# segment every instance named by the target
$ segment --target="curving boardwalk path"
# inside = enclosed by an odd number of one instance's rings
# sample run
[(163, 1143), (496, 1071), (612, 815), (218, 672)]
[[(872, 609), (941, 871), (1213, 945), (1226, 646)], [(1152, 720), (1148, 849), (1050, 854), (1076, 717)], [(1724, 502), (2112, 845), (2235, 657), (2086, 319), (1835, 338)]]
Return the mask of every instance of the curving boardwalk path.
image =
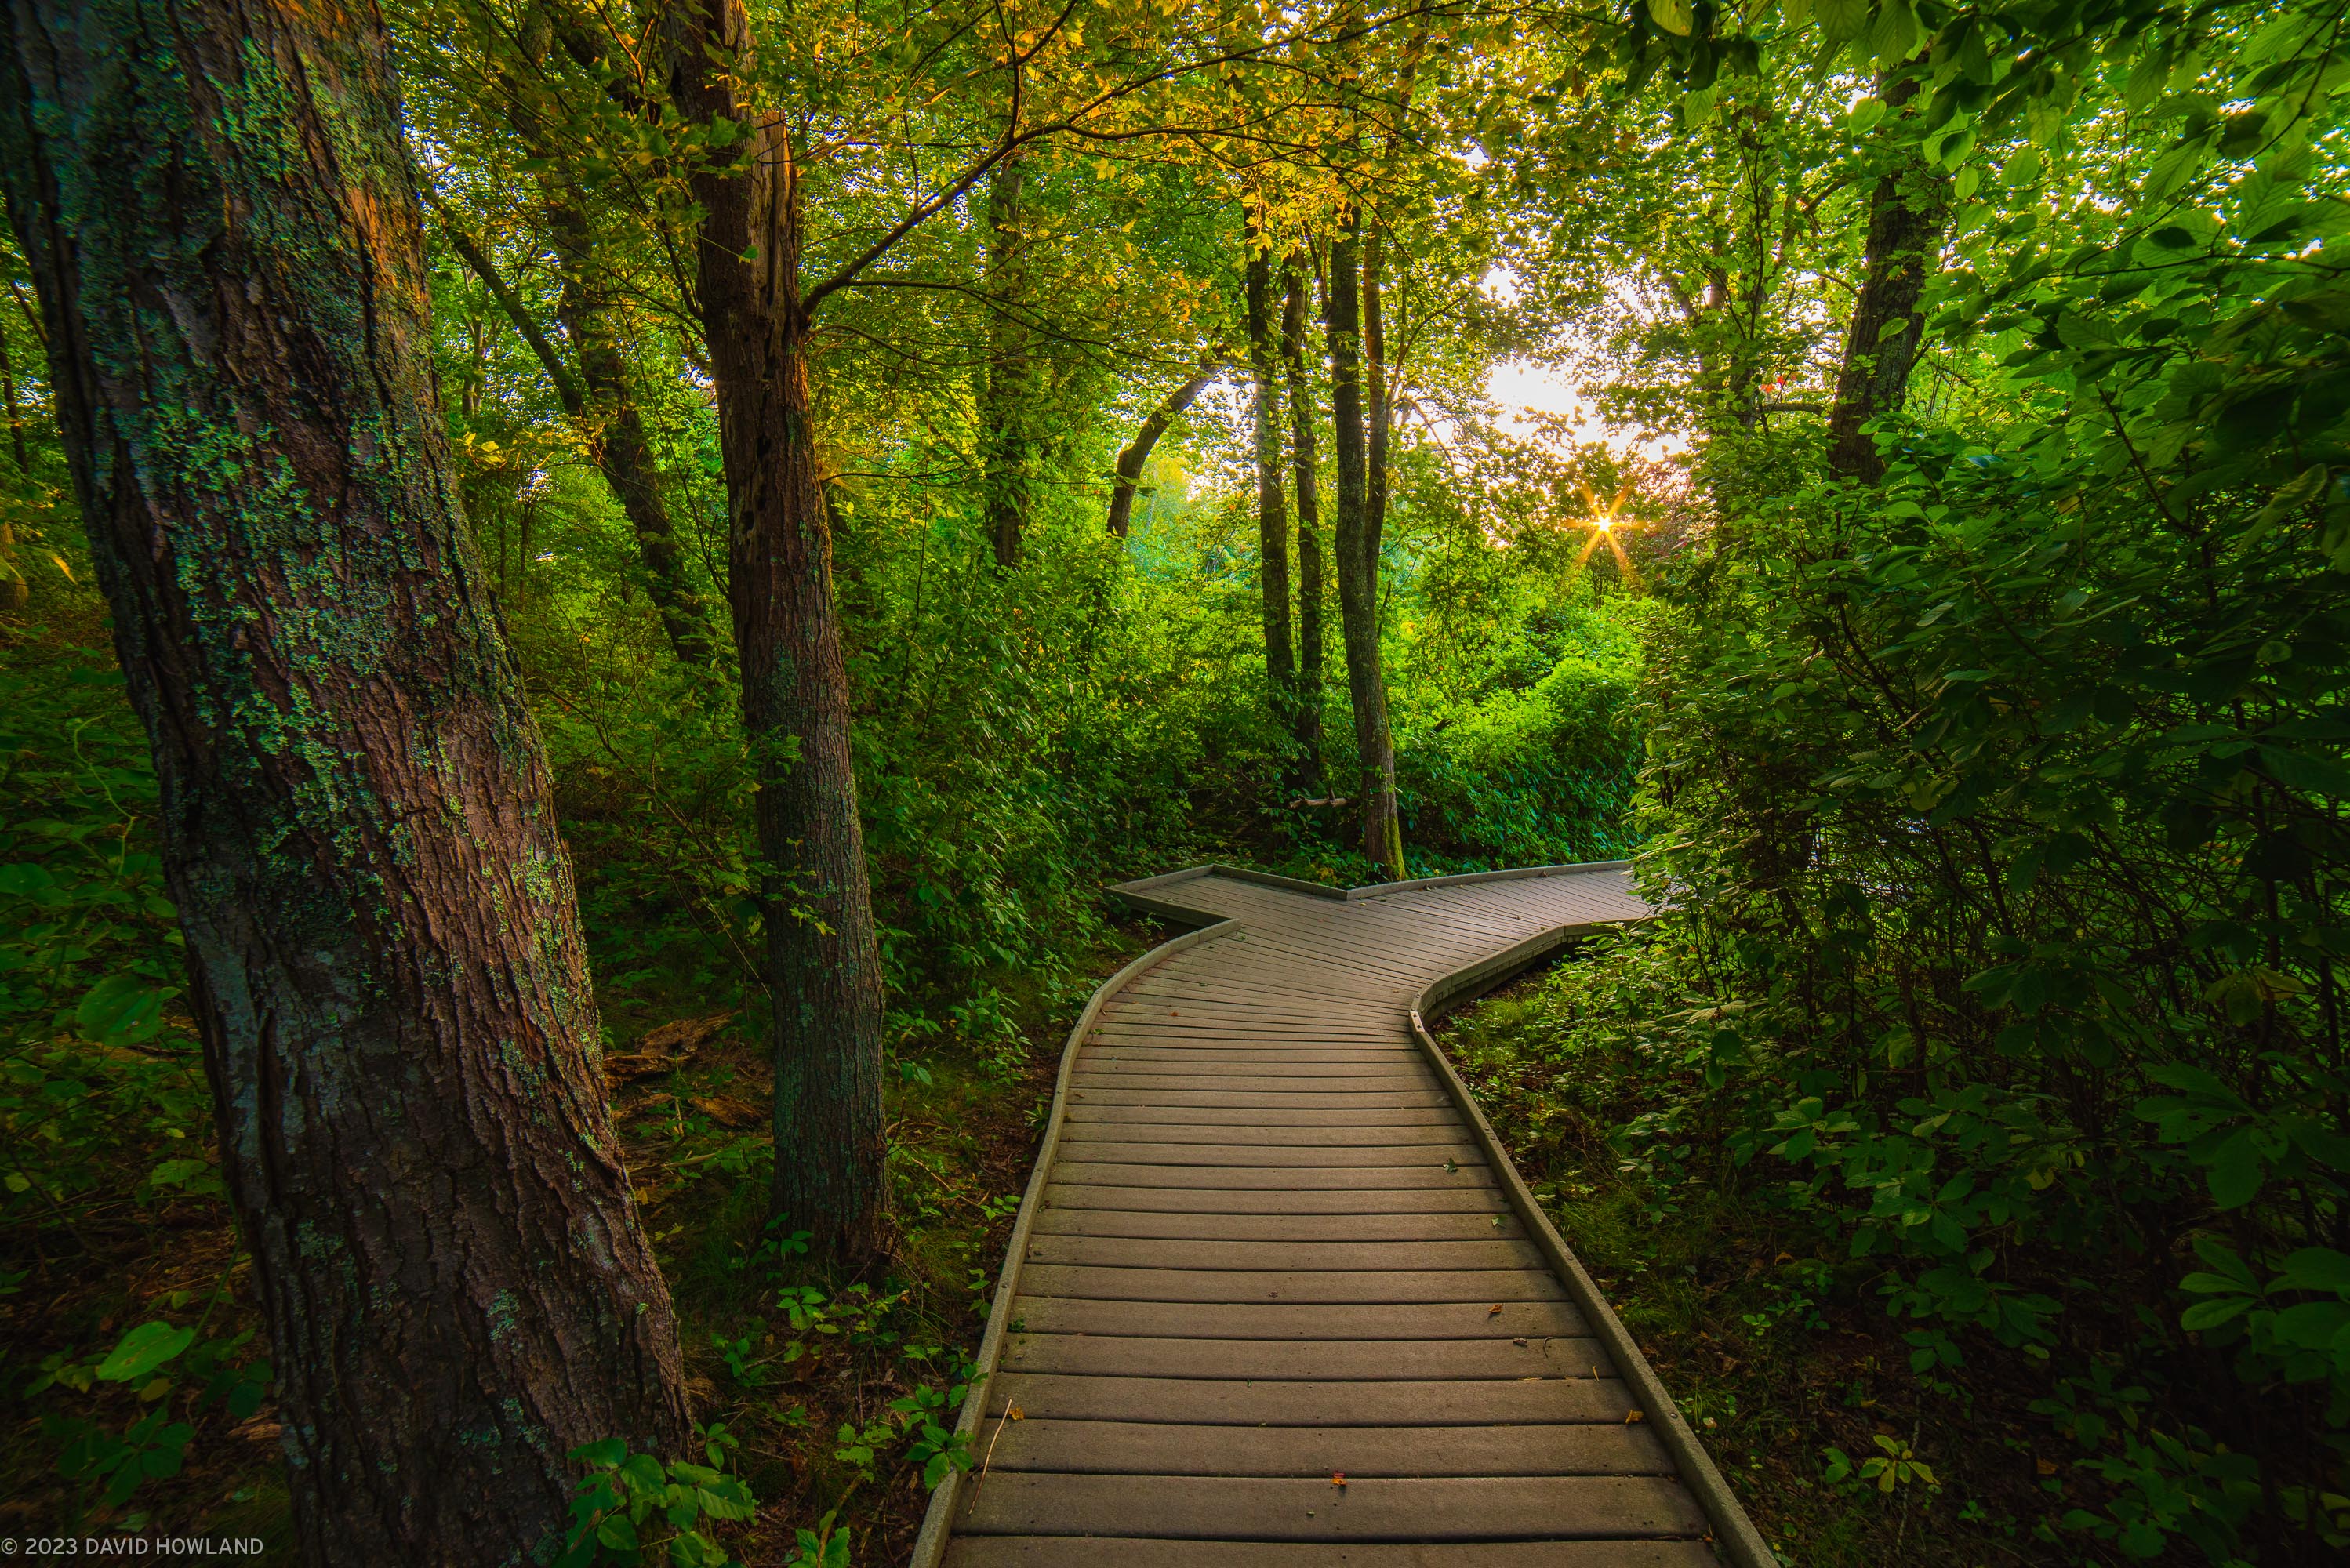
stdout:
[(1336, 892), (1210, 867), (1117, 888), (1130, 905), (1204, 929), (1161, 946), (1100, 990), (1066, 1054), (1052, 1126), (1018, 1225), (963, 1423), (980, 1467), (938, 1490), (913, 1561), (925, 1568), (1683, 1568), (1772, 1561), (1647, 1366), (1541, 1215), (1419, 1023), (1420, 1013), (1536, 959), (1580, 929), (1649, 913), (1614, 865)]

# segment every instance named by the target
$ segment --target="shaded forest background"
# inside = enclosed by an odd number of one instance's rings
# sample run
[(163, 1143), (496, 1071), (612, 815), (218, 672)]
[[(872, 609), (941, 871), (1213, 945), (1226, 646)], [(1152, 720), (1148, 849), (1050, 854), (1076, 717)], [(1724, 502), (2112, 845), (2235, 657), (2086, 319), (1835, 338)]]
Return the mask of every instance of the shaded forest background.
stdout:
[[(1669, 913), (1487, 1006), (1448, 1037), (1567, 1237), (1594, 1262), (1786, 1562), (2320, 1563), (2350, 1547), (2350, 1079), (2343, 1026), (2350, 371), (2342, 119), (2350, 7), (2328, 4), (1640, 3), (1593, 14), (1447, 6), (1290, 15), (750, 8), (765, 51), (740, 87), (787, 129), (806, 213), (806, 275), (841, 277), (807, 339), (808, 389), (881, 985), (890, 1245), (845, 1261), (774, 1223), (766, 940), (795, 904), (762, 884), (760, 769), (728, 632), (730, 482), (691, 242), (716, 143), (645, 98), (653, 28), (591, 8), (436, 0), (389, 17), (428, 251), (432, 366), (465, 519), (552, 768), (635, 1204), (678, 1303), (695, 1453), (582, 1452), (588, 1511), (571, 1559), (823, 1563), (899, 1561), (936, 1480), (974, 1457), (948, 1432), (1066, 1025), (1097, 979), (1157, 937), (1104, 911), (1102, 883), (1215, 858), (1343, 885), (1383, 879), (1342, 623), (1343, 393), (1370, 399), (1373, 632), (1408, 874), (1629, 857)], [(14, 247), (0, 312), (0, 991), (6, 1530), (186, 1528), (291, 1541), (271, 1363), (224, 1180), (159, 841), (156, 775), (119, 670), (64, 448), (33, 269)], [(1581, 387), (1596, 421), (1499, 407), (1486, 388), (1505, 365)], [(1299, 411), (1322, 530), (1301, 536)], [(1341, 275), (1374, 315), (1330, 330)], [(682, 1518), (645, 1503), (686, 1474)]]

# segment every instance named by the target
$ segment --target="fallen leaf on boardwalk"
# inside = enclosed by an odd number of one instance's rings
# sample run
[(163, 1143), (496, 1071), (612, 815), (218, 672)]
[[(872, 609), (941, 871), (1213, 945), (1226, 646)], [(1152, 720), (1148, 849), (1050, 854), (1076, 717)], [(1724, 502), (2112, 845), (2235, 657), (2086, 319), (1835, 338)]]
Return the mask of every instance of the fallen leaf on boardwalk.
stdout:
[(1645, 1419), (1644, 1411), (1636, 1408), (1629, 1411), (1625, 1418), (1625, 1424), (1633, 1424), (1641, 1422)]
[(1489, 1318), (1502, 1314), (1504, 1310), (1503, 1305), (1498, 1303), (1489, 1307), (1488, 1313)]
[(1343, 1489), (1347, 1485), (1344, 1472), (1333, 1472), (1331, 1479), (1331, 1483), (1335, 1488)]
[(1513, 1338), (1512, 1344), (1520, 1347), (1527, 1346), (1528, 1342), (1527, 1338), (1521, 1336)]
[(1014, 1421), (1024, 1419), (1024, 1412), (1021, 1407), (1015, 1404), (1008, 1407), (1005, 1415), (1005, 1418)]

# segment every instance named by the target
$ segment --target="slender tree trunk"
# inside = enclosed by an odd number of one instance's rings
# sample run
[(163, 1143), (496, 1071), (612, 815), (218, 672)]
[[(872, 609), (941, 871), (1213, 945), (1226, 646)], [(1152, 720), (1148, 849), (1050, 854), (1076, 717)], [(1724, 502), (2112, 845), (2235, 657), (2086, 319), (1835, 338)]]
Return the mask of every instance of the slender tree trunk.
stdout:
[(1384, 322), (1384, 237), (1375, 223), (1363, 238), (1361, 301), (1365, 358), (1367, 445), (1365, 547), (1372, 564), (1372, 579), (1376, 587), (1376, 567), (1382, 543), (1389, 493), (1389, 461), (1392, 408)]
[(1028, 328), (1019, 314), (1024, 304), (1024, 245), (1021, 234), (1025, 159), (1016, 153), (1008, 156), (989, 174), (988, 228), (985, 281), (993, 306), (980, 407), (980, 441), (986, 525), (997, 566), (1006, 571), (1018, 566), (1033, 493), (1035, 390)]
[[(1260, 529), (1260, 587), (1270, 711), (1285, 741), (1295, 742), (1297, 682), (1296, 661), (1292, 641), (1287, 510), (1282, 464), (1281, 415), (1276, 365), (1275, 327), (1270, 304), (1272, 263), (1265, 254), (1252, 254), (1246, 262), (1245, 290), (1253, 386), (1253, 428)], [(1296, 771), (1294, 759), (1282, 771), (1293, 784)]]
[[(6, 330), (0, 327), (0, 394), (5, 394), (5, 409), (16, 464), (20, 477), (30, 477), (31, 466), (16, 397), (13, 364), (6, 348)], [(29, 583), (21, 567), (14, 563), (13, 549), (16, 543), (12, 524), (0, 520), (0, 567), (10, 574), (0, 581), (0, 607), (14, 612), (23, 611), (29, 600)]]
[(1143, 423), (1133, 441), (1120, 452), (1115, 464), (1116, 478), (1107, 518), (1107, 532), (1123, 540), (1130, 532), (1132, 505), (1141, 472), (1157, 442), (1221, 371), (1227, 360), (1221, 348), (1205, 355), (1198, 370), (1159, 405)]
[(31, 464), (17, 395), (12, 358), (8, 352), (5, 328), (0, 328), (0, 398), (5, 398), (5, 408), (16, 465), (21, 476), (30, 477)]
[[(565, 363), (529, 309), (455, 213), (435, 202), (442, 235), (477, 276), (544, 370), (635, 532), (650, 597), (674, 650), (684, 662), (704, 666), (713, 659), (706, 611), (686, 579), (683, 557), (662, 497), (658, 472), (609, 321), (609, 302), (592, 283), (595, 265), (586, 222), (577, 209), (561, 202), (550, 208), (549, 225), (566, 280), (556, 311), (580, 358), (577, 372)], [(468, 408), (478, 400), (478, 379), (467, 386)]]
[[(1925, 325), (1920, 301), (1947, 226), (1950, 204), (1950, 177), (1927, 165), (1915, 152), (1905, 151), (1872, 191), (1863, 278), (1850, 322), (1829, 421), (1828, 462), (1831, 472), (1873, 484), (1883, 477), (1887, 465), (1866, 427), (1870, 421), (1902, 408)], [(1918, 92), (1918, 77), (1908, 74), (1880, 88), (1889, 113), (1898, 112)]]
[(1281, 327), (1282, 348), (1288, 388), (1296, 503), (1298, 659), (1296, 699), (1293, 712), (1299, 770), (1297, 784), (1300, 794), (1315, 798), (1326, 789), (1323, 759), (1324, 610), (1326, 597), (1322, 568), (1315, 410), (1305, 358), (1306, 279), (1304, 258), (1294, 255), (1285, 266), (1285, 290)]
[[(759, 786), (756, 815), (775, 1066), (775, 1214), (787, 1230), (809, 1231), (818, 1251), (852, 1260), (879, 1251), (888, 1232), (882, 1090), (882, 990), (850, 749), (848, 693), (833, 592), (827, 508), (812, 433), (806, 369), (808, 326), (797, 279), (802, 229), (796, 164), (785, 126), (771, 121), (753, 131), (735, 163), (697, 171), (691, 186), (704, 216), (699, 239), (697, 292), (716, 390), (730, 517), (730, 592), (742, 676), (743, 718)], [(694, 0), (670, 12), (671, 99), (693, 123), (752, 120), (731, 89), (736, 70), (748, 70), (751, 42), (741, 0)]]
[(700, 667), (714, 659), (706, 608), (689, 583), (683, 556), (663, 497), (660, 476), (629, 380), (610, 297), (605, 290), (589, 226), (578, 207), (567, 201), (550, 205), (547, 221), (564, 278), (556, 309), (576, 352), (583, 406), (574, 415), (588, 436), (595, 460), (635, 532), (648, 594), (679, 659)]
[(1400, 879), (1403, 870), (1394, 784), (1394, 763), (1385, 701), (1378, 622), (1377, 542), (1371, 532), (1362, 388), (1357, 211), (1330, 246), (1328, 340), (1331, 364), (1338, 498), (1336, 524), (1336, 552), (1343, 634), (1358, 759), (1361, 845), (1364, 855)]
[(224, 1177), (249, 1249), (272, 1347), (297, 1539), (310, 1563), (522, 1563), (565, 1527), (573, 1447), (607, 1437), (676, 1452), (691, 1436), (670, 1298), (636, 1218), (599, 1070), (598, 1024), (544, 757), (460, 510), (431, 368), (422, 251), (386, 34), (373, 12), (253, 0), (16, 0), (0, 28), (0, 179), (47, 317), (60, 424), (131, 699), (150, 736), (161, 786), (163, 850), (218, 1119)]

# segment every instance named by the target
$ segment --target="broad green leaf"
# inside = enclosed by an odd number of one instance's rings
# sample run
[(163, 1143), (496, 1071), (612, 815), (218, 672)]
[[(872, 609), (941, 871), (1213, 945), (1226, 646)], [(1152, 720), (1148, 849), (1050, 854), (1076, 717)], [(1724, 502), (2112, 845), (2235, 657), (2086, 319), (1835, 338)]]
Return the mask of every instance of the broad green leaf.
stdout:
[(162, 994), (141, 977), (120, 972), (99, 981), (84, 997), (74, 1012), (76, 1024), (86, 1037), (103, 1044), (140, 1044), (160, 1032)]
[(103, 1381), (128, 1383), (142, 1380), (185, 1351), (196, 1337), (193, 1328), (173, 1326), (157, 1320), (141, 1324), (126, 1333), (96, 1370), (96, 1376)]
[(1869, 0), (1813, 0), (1812, 8), (1827, 40), (1839, 45), (1858, 36), (1867, 26), (1870, 13)]
[(2216, 1327), (2241, 1315), (2253, 1304), (2251, 1297), (2231, 1296), (2193, 1303), (2181, 1315), (2180, 1327), (2192, 1331), (2199, 1331)]

